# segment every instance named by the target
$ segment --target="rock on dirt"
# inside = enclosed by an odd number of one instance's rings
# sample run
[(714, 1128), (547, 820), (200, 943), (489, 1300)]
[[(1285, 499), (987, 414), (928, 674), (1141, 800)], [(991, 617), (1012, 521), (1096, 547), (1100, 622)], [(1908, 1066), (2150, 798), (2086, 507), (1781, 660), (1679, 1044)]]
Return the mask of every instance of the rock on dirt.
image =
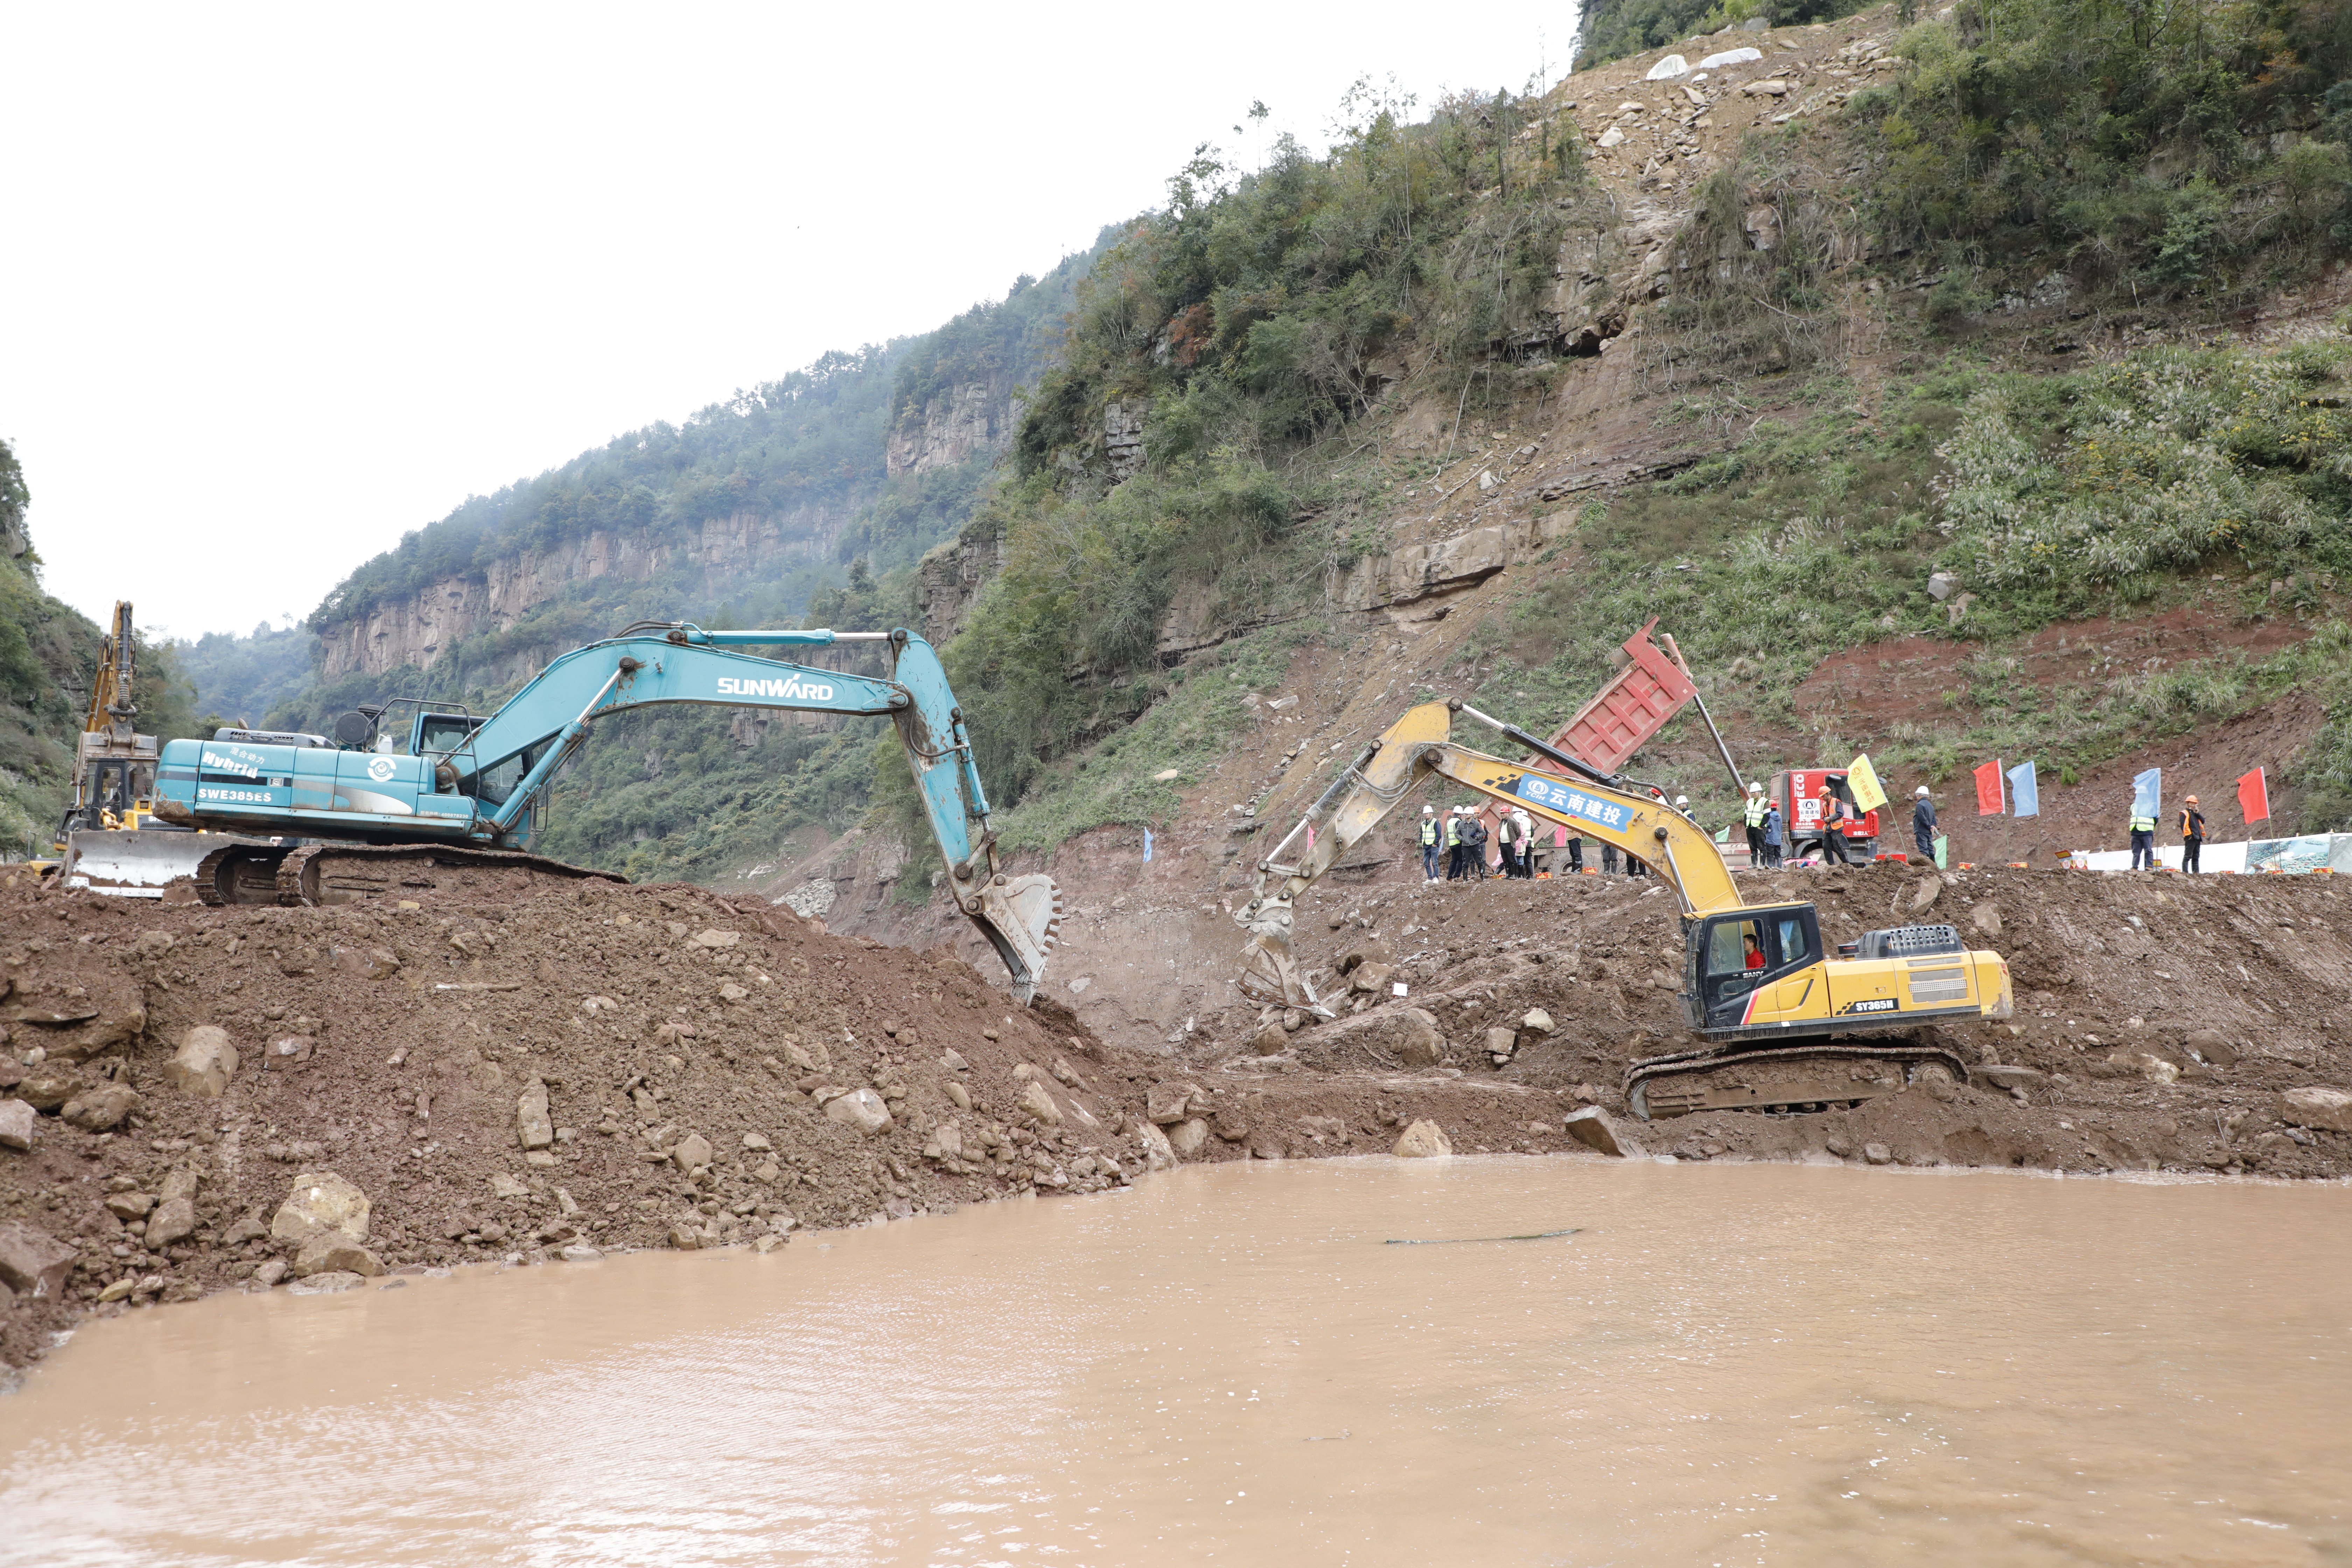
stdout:
[(2327, 1087), (2305, 1086), (2287, 1089), (2281, 1094), (2278, 1113), (2281, 1119), (2295, 1125), (2337, 1132), (2352, 1132), (2352, 1093)]
[(36, 1124), (36, 1112), (30, 1104), (20, 1099), (12, 1099), (0, 1101), (0, 1147), (19, 1151), (29, 1151), (33, 1144)]
[(300, 1279), (322, 1274), (345, 1273), (370, 1279), (383, 1273), (383, 1266), (373, 1253), (339, 1232), (331, 1230), (317, 1235), (300, 1247), (290, 1267), (291, 1275)]
[(18, 1222), (0, 1223), (0, 1281), (19, 1295), (39, 1300), (56, 1300), (63, 1295), (68, 1276), (78, 1256), (75, 1249), (34, 1226)]
[(1433, 1121), (1423, 1119), (1412, 1121), (1397, 1141), (1391, 1152), (1400, 1158), (1425, 1158), (1449, 1156), (1454, 1152), (1452, 1143), (1439, 1124)]
[(289, 1193), (273, 1216), (269, 1232), (274, 1238), (299, 1246), (322, 1234), (334, 1232), (352, 1241), (365, 1242), (370, 1231), (371, 1201), (358, 1187), (333, 1172), (299, 1173), (294, 1179)]
[(1642, 1149), (1610, 1114), (1600, 1106), (1589, 1106), (1567, 1115), (1563, 1127), (1568, 1135), (1583, 1144), (1612, 1157), (1639, 1156)]
[(224, 1094), (238, 1066), (238, 1054), (226, 1030), (214, 1025), (199, 1025), (187, 1029), (178, 1049), (163, 1068), (164, 1080), (173, 1087), (200, 1097), (216, 1099)]
[(1419, 1007), (1381, 1007), (1310, 1030), (1303, 1030), (1293, 1043), (1301, 1062), (1328, 1070), (1394, 1066), (1411, 1069), (1436, 1065), (1443, 1052), (1443, 1041), (1434, 1016)]
[(549, 1087), (535, 1074), (530, 1080), (519, 1100), (517, 1108), (519, 1137), (522, 1148), (528, 1151), (550, 1148), (554, 1142), (554, 1130), (550, 1112)]
[(1018, 1102), (1018, 1110), (1045, 1125), (1057, 1125), (1063, 1121), (1063, 1113), (1043, 1084), (1033, 1079), (1028, 1084)]
[(1165, 1137), (1173, 1154), (1181, 1159), (1193, 1159), (1208, 1146), (1211, 1134), (1208, 1121), (1197, 1115), (1167, 1128)]
[(83, 1089), (64, 1104), (59, 1113), (62, 1121), (88, 1131), (103, 1132), (119, 1127), (140, 1105), (140, 1097), (126, 1085), (104, 1083)]
[[(879, 1136), (891, 1131), (895, 1125), (895, 1119), (882, 1097), (870, 1089), (861, 1088), (831, 1098), (824, 1107), (825, 1116), (836, 1121), (845, 1123), (870, 1137)], [(1043, 1097), (1049, 1110), (1052, 1107), (1051, 1097), (1038, 1085), (1032, 1083), (1023, 1103), (1024, 1110), (1029, 1105), (1029, 1096)], [(1059, 1111), (1054, 1111), (1052, 1120), (1059, 1121)]]

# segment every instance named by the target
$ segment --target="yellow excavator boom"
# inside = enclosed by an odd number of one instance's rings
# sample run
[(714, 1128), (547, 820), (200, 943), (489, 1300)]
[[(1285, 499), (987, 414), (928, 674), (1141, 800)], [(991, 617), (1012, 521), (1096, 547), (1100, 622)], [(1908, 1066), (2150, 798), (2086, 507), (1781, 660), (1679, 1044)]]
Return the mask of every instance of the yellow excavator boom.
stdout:
[[(1842, 1037), (1930, 1021), (2008, 1016), (2013, 1004), (2008, 968), (1997, 953), (1967, 952), (1951, 927), (1911, 927), (1868, 933), (1838, 959), (1825, 952), (1816, 909), (1804, 901), (1755, 904), (1743, 900), (1714, 840), (1654, 791), (1648, 798), (1521, 730), (1459, 703), (1432, 702), (1412, 709), (1361, 752), (1261, 861), (1256, 893), (1235, 918), (1251, 931), (1239, 982), (1245, 994), (1330, 1016), (1290, 952), (1294, 900), (1426, 780), (1438, 776), (1640, 858), (1680, 900), (1685, 933), (1684, 1016), (1709, 1047), (1634, 1064), (1628, 1073), (1628, 1100), (1639, 1114), (1676, 1114), (1705, 1109), (1816, 1109), (1896, 1090), (1924, 1069), (1964, 1079), (1966, 1065), (1940, 1047), (1852, 1043)], [(1456, 745), (1447, 737), (1455, 710), (1486, 723), (1567, 772), (1529, 768)]]

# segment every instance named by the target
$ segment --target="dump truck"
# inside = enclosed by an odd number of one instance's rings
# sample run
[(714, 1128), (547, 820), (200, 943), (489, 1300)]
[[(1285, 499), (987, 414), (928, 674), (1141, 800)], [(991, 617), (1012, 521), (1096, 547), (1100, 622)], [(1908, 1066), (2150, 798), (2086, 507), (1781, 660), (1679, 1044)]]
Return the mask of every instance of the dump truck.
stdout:
[[(1633, 1064), (1624, 1081), (1629, 1106), (1644, 1119), (1719, 1109), (1790, 1112), (1853, 1106), (1937, 1073), (1965, 1083), (1969, 1069), (1958, 1056), (1916, 1033), (1923, 1023), (2009, 1017), (2014, 1004), (2009, 967), (1997, 952), (1969, 950), (1951, 925), (1916, 925), (1871, 931), (1834, 957), (1826, 948), (1817, 909), (1808, 901), (1745, 902), (1719, 848), (1703, 829), (1654, 796), (1651, 786), (1591, 767), (1526, 731), (1459, 701), (1416, 706), (1354, 756), (1296, 826), (1258, 862), (1255, 894), (1234, 917), (1249, 932), (1239, 984), (1245, 994), (1331, 1016), (1289, 950), (1295, 903), (1345, 853), (1430, 779), (1442, 778), (1641, 857), (1679, 900), (1684, 939), (1682, 988), (1676, 998), (1696, 1046)], [(1507, 761), (1455, 744), (1449, 736), (1455, 712), (1488, 726), (1548, 766)]]
[[(322, 905), (362, 900), (496, 898), (605, 874), (530, 852), (554, 780), (601, 718), (652, 705), (684, 704), (888, 716), (906, 751), (951, 896), (1005, 963), (1016, 997), (1030, 1001), (1058, 934), (1063, 905), (1050, 877), (1005, 872), (965, 721), (933, 648), (909, 631), (707, 630), (688, 622), (640, 622), (610, 637), (559, 656), (494, 712), (478, 716), (462, 704), (407, 699), (343, 712), (326, 734), (235, 731), (163, 743), (156, 770), (154, 815), (178, 833), (142, 868), (158, 888), (184, 876), (205, 904)], [(875, 677), (809, 667), (748, 651), (752, 648), (824, 648), (860, 642), (881, 645), (890, 674)]]

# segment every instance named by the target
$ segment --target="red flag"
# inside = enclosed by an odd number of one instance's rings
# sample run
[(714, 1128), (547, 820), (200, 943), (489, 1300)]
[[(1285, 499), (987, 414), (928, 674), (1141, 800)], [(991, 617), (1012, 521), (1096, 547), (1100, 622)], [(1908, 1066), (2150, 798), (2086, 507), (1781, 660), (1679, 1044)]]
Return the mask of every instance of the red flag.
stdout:
[(2265, 769), (2259, 767), (2238, 779), (2237, 791), (2243, 818), (2249, 824), (2268, 820), (2271, 816), (2266, 786)]
[(2004, 811), (2003, 774), (2000, 762), (1997, 759), (1974, 769), (1979, 815), (2001, 815)]

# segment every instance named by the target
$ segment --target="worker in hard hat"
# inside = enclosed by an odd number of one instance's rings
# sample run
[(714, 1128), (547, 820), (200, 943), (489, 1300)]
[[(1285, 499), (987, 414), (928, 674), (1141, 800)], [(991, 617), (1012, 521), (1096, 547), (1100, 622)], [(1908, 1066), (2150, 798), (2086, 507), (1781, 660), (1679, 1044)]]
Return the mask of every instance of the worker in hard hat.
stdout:
[(1433, 806), (1424, 804), (1421, 809), (1419, 837), (1425, 882), (1435, 883), (1439, 879), (1439, 868), (1444, 833), (1435, 816)]
[(1934, 864), (1933, 842), (1937, 826), (1937, 816), (1928, 787), (1923, 784), (1915, 791), (1914, 827), (1915, 847), (1927, 864)]
[(2206, 823), (2200, 808), (2198, 796), (2191, 795), (2187, 796), (2180, 821), (2182, 836), (2182, 869), (2184, 873), (2198, 873), (2200, 869), (2201, 847), (2207, 837)]
[(1760, 783), (1752, 781), (1748, 784), (1743, 810), (1746, 836), (1749, 850), (1751, 868), (1762, 868), (1768, 863), (1765, 852), (1764, 821), (1770, 804)]

